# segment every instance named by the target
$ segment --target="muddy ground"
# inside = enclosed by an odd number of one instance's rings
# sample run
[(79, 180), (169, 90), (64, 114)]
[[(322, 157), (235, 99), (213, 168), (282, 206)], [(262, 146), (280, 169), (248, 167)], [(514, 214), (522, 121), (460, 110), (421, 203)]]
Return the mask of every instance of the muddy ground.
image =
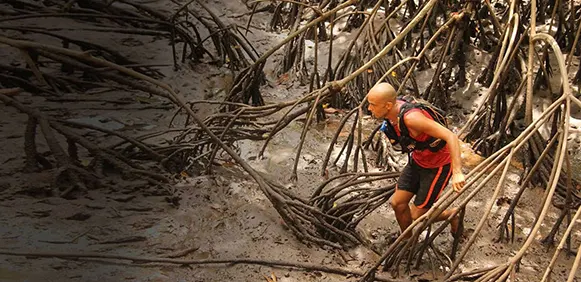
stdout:
[[(150, 257), (168, 256), (186, 250), (191, 251), (181, 258), (197, 259), (253, 258), (316, 263), (365, 270), (377, 260), (378, 255), (362, 247), (340, 252), (300, 243), (284, 225), (280, 217), (252, 180), (234, 166), (225, 166), (217, 169), (214, 176), (191, 176), (179, 179), (175, 185), (182, 199), (177, 206), (146, 183), (137, 181), (126, 187), (94, 190), (75, 199), (64, 199), (50, 193), (55, 171), (24, 173), (24, 150), (23, 135), (27, 116), (0, 103), (0, 248), (7, 250), (78, 252), (92, 252)], [(273, 272), (280, 282), (303, 281), (353, 281), (357, 279), (318, 272), (244, 265), (182, 266), (156, 264), (146, 265), (96, 260), (73, 260), (0, 256), (0, 281), (262, 281)], [(227, 69), (203, 62), (192, 66), (184, 65), (177, 71), (173, 70), (171, 54), (167, 40), (161, 38), (74, 30), (83, 27), (77, 20), (54, 19), (20, 20), (10, 24), (68, 29), (61, 32), (106, 45), (139, 62), (163, 65), (157, 67), (165, 76), (164, 80), (188, 99), (222, 99), (232, 77)], [(99, 94), (104, 98), (133, 97), (134, 103), (124, 106), (103, 102), (69, 102), (65, 104), (24, 93), (18, 96), (19, 100), (58, 118), (81, 120), (107, 126), (133, 136), (166, 128), (175, 110), (162, 100), (138, 92), (130, 93), (116, 91)], [(257, 159), (256, 155), (262, 144), (248, 141), (239, 144), (241, 155), (254, 167), (275, 179), (303, 197), (307, 197), (322, 180), (319, 173), (321, 162), (342, 113), (337, 113), (310, 131), (299, 165), (299, 180), (295, 185), (289, 181), (297, 141), (304, 123), (296, 121), (277, 136), (268, 148), (264, 159)], [(467, 270), (506, 262), (519, 248), (529, 231), (544, 190), (539, 187), (526, 192), (517, 209), (517, 232), (514, 244), (494, 243), (498, 224), (508, 206), (506, 202), (495, 203), (490, 219), (460, 269)], [(381, 249), (388, 238), (399, 231), (391, 208), (386, 204), (362, 221), (358, 229)], [(278, 80), (274, 70), (282, 55), (278, 53), (270, 60), (265, 71), (270, 84), (263, 87), (263, 95), (268, 102), (288, 100), (298, 97), (306, 91), (306, 87)], [(536, 243), (523, 260), (517, 281), (536, 281), (548, 263), (553, 250)], [(267, 30), (269, 15), (262, 13), (254, 17), (249, 38), (260, 54), (285, 36)], [(241, 1), (209, 0), (208, 4), (227, 22), (245, 25), (249, 16), (239, 16), (249, 11)], [(494, 187), (489, 188), (470, 203), (466, 221), (467, 233), (475, 227)], [(410, 281), (433, 281), (443, 273), (431, 271), (427, 263), (406, 279)], [(520, 169), (516, 166), (510, 169), (508, 182), (502, 191), (509, 198), (516, 193)], [(563, 255), (555, 269), (555, 281), (564, 281), (573, 259)], [(16, 50), (0, 46), (0, 61), (4, 64), (22, 64)], [(474, 94), (482, 89), (473, 83), (459, 96), (466, 110), (471, 107)], [(145, 4), (167, 13), (178, 9), (176, 5), (164, 0), (152, 0)], [(465, 149), (466, 172), (479, 162), (478, 156)], [(445, 251), (450, 250), (451, 238), (446, 232), (436, 242)], [(85, 132), (87, 137), (103, 144), (109, 144), (115, 140), (93, 136), (90, 132)], [(485, 56), (473, 56), (474, 72), (485, 66), (480, 64)], [(45, 37), (24, 36), (49, 44), (59, 44)], [(545, 224), (537, 237), (541, 239), (548, 233), (552, 224)], [(581, 234), (576, 231), (573, 237), (573, 247), (578, 245)], [(39, 152), (49, 150), (43, 140), (39, 140)], [(546, 222), (552, 223), (557, 216), (554, 209)], [(340, 37), (349, 38), (350, 33), (338, 33)], [(372, 128), (375, 121), (367, 119), (368, 126)], [(23, 36), (18, 33), (5, 32), (11, 36)], [(200, 114), (209, 111), (201, 107)]]

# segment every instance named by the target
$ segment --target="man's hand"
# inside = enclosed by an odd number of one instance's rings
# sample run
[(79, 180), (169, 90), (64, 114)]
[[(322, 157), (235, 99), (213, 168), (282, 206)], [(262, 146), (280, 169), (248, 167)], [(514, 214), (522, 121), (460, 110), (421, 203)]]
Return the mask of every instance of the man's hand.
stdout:
[(459, 173), (453, 173), (452, 178), (452, 186), (455, 192), (459, 193), (463, 188), (465, 184), (465, 177), (463, 173), (461, 172), (457, 172)]

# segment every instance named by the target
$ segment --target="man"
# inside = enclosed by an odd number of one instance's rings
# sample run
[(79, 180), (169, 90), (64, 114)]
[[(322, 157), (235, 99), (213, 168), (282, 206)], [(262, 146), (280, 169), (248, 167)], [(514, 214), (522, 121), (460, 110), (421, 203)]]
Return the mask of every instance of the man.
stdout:
[[(466, 182), (462, 171), (461, 154), (458, 137), (440, 123), (445, 124), (444, 116), (438, 115), (438, 111), (420, 103), (407, 102), (396, 98), (396, 90), (388, 83), (379, 83), (372, 88), (368, 94), (369, 109), (375, 118), (384, 120), (385, 132), (392, 144), (401, 143), (402, 151), (411, 153), (408, 163), (401, 173), (391, 203), (402, 233), (416, 219), (425, 214), (439, 197), (451, 178), (453, 190), (460, 192)], [(443, 212), (438, 216), (437, 221), (447, 220), (456, 209), (450, 209)], [(451, 221), (451, 232), (455, 234), (459, 225), (459, 217), (454, 217)], [(416, 195), (411, 208), (408, 202)]]

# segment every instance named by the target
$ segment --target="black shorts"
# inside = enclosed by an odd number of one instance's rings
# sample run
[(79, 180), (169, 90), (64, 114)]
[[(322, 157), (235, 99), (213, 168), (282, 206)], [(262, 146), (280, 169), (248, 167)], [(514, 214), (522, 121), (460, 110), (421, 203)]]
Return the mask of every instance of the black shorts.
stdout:
[(430, 208), (436, 201), (448, 183), (451, 175), (451, 167), (449, 163), (441, 167), (435, 168), (424, 168), (415, 163), (411, 157), (409, 161), (402, 171), (397, 184), (397, 189), (404, 190), (415, 194), (414, 205), (419, 208)]

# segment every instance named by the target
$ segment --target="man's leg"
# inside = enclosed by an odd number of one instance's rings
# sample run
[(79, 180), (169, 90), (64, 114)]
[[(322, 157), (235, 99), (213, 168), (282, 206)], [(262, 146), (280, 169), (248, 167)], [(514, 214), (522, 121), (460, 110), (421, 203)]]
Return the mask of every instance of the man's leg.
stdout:
[[(402, 190), (397, 188), (391, 200), (391, 205), (394, 210), (396, 217), (398, 223), (402, 232), (410, 226), (412, 222), (412, 215), (411, 215), (409, 203), (412, 198), (414, 194), (408, 191)], [(409, 238), (411, 234), (405, 237)]]
[[(415, 220), (427, 212), (432, 205), (437, 201), (440, 195), (447, 185), (452, 173), (450, 164), (437, 168), (432, 168), (428, 169), (424, 168), (419, 168), (420, 180), (418, 192), (415, 200), (411, 208), (411, 215), (413, 220)], [(436, 218), (435, 222), (446, 220), (458, 209), (453, 208), (444, 211)], [(450, 219), (451, 227), (451, 231), (454, 235), (457, 230), (459, 225), (459, 218), (457, 215)]]
[[(411, 207), (410, 211), (412, 220), (415, 220), (424, 214), (430, 209), (428, 208), (419, 208), (414, 204), (412, 204)], [(452, 208), (442, 212), (436, 219), (435, 222), (439, 222), (445, 220), (446, 220), (458, 209), (456, 208)], [(450, 221), (451, 229), (451, 234), (455, 234), (458, 229), (459, 225), (459, 218), (457, 213)]]

